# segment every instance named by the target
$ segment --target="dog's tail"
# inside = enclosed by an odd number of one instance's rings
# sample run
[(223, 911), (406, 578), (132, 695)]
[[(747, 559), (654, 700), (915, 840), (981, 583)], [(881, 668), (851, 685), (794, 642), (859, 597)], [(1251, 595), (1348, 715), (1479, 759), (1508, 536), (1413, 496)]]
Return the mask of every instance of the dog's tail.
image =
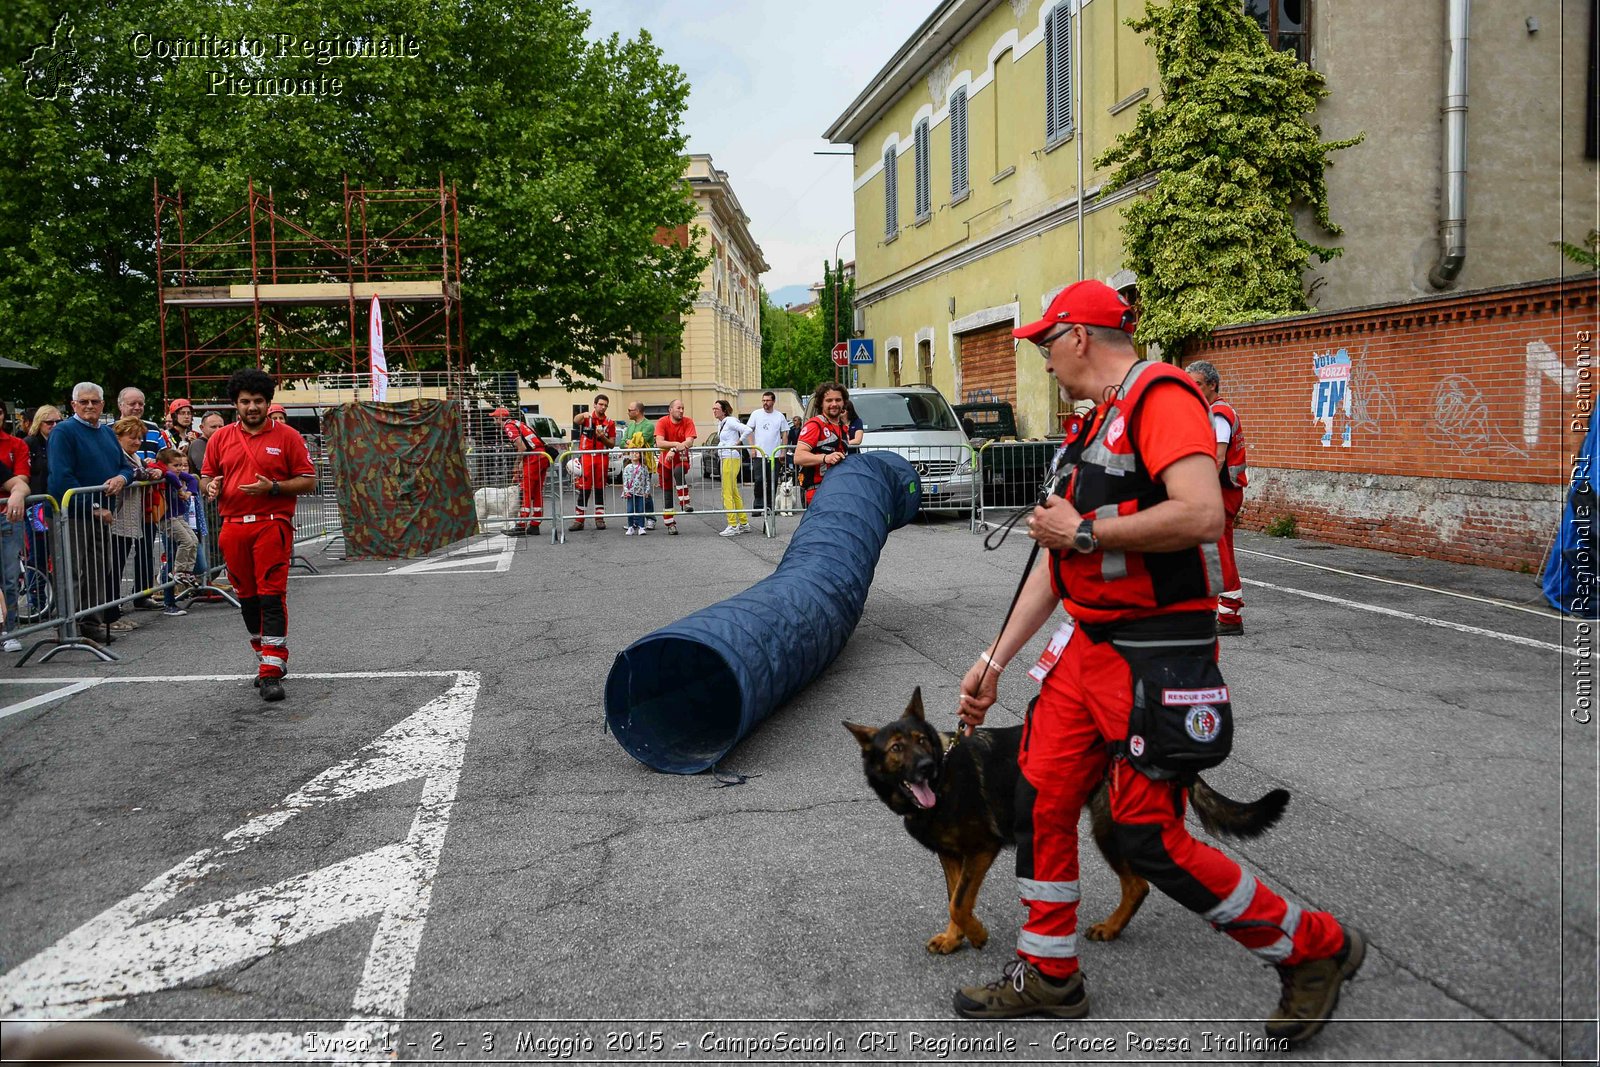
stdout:
[(1256, 837), (1268, 830), (1280, 819), (1290, 800), (1290, 793), (1284, 789), (1274, 789), (1252, 803), (1242, 803), (1231, 799), (1213, 789), (1197, 775), (1189, 789), (1192, 806), (1203, 827), (1212, 834), (1246, 838)]

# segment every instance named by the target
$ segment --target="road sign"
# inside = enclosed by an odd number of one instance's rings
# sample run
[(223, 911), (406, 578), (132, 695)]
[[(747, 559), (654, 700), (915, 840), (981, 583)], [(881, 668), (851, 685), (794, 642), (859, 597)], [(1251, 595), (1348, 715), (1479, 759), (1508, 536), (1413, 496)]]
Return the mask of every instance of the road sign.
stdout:
[(844, 367), (848, 365), (849, 361), (849, 344), (846, 342), (839, 342), (832, 348), (832, 359), (835, 364), (840, 367)]
[(872, 365), (875, 361), (874, 341), (870, 339), (856, 339), (850, 343), (849, 363), (856, 365)]

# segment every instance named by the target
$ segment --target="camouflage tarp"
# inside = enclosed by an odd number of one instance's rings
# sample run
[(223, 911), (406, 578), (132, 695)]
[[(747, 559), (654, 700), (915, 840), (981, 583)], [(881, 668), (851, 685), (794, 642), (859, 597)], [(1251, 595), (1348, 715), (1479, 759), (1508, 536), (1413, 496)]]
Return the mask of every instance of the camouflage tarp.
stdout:
[(396, 403), (351, 403), (329, 410), (322, 421), (349, 558), (397, 558), (421, 556), (478, 532), (473, 500), (462, 448), (462, 431), (456, 406), (442, 400), (415, 400)]

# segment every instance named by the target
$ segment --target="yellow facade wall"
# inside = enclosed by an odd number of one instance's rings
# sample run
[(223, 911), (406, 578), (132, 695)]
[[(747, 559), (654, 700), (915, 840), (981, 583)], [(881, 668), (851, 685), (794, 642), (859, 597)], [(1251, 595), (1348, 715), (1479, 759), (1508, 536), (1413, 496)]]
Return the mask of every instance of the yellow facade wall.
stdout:
[[(877, 363), (855, 376), (860, 385), (891, 385), (886, 341), (900, 338), (902, 383), (920, 380), (915, 365), (916, 335), (932, 336), (933, 383), (955, 402), (962, 400), (958, 369), (961, 324), (1000, 316), (1013, 304), (1015, 321), (1037, 320), (1049, 295), (1080, 277), (1077, 207), (1080, 142), (1085, 189), (1082, 277), (1110, 278), (1122, 268), (1121, 197), (1096, 198), (1106, 174), (1093, 168), (1093, 158), (1133, 125), (1139, 99), (1154, 101), (1159, 89), (1154, 54), (1122, 21), (1143, 12), (1142, 0), (1094, 0), (1083, 5), (1073, 32), (1074, 60), (1081, 60), (1081, 104), (1073, 109), (1079, 128), (1054, 144), (1046, 140), (1046, 16), (1054, 5), (1036, 1), (1025, 5), (998, 4), (938, 63), (911, 80), (882, 118), (854, 135), (858, 306), (879, 353)], [(1017, 353), (1015, 405), (1023, 434), (1041, 436), (1055, 431), (1059, 403), (1031, 344)], [(968, 89), (968, 193), (958, 197), (951, 192), (950, 93), (963, 85)], [(929, 119), (930, 211), (925, 222), (915, 219), (915, 125)], [(884, 150), (896, 147), (899, 230), (885, 234)]]

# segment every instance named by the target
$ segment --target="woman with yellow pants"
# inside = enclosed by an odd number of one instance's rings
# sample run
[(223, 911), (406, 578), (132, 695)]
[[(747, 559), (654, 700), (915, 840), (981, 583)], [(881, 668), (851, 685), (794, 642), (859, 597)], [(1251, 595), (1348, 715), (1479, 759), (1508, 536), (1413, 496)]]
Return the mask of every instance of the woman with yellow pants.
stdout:
[(724, 510), (728, 512), (728, 525), (719, 536), (731, 537), (748, 531), (748, 516), (742, 496), (740, 481), (742, 462), (740, 449), (736, 446), (750, 438), (753, 430), (736, 418), (727, 402), (718, 399), (713, 406), (713, 415), (718, 423), (718, 437)]

